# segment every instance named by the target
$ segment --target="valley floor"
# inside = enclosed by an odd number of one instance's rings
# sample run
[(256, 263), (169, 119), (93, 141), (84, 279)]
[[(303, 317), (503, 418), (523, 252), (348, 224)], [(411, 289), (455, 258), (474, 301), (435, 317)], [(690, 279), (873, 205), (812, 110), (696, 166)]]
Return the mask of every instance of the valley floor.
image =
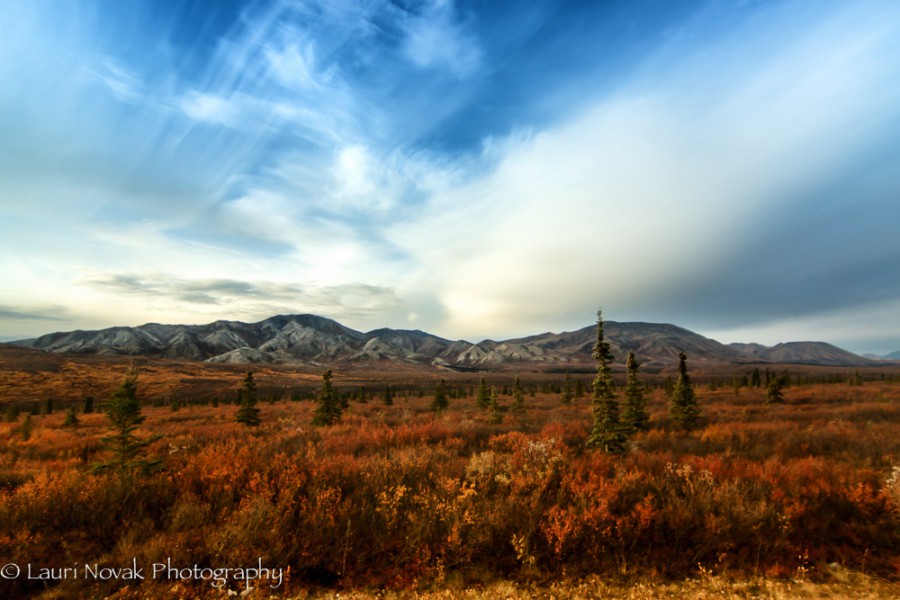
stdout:
[[(784, 404), (766, 404), (766, 389), (696, 386), (703, 419), (693, 432), (678, 431), (669, 421), (664, 388), (647, 390), (650, 430), (636, 435), (620, 457), (587, 448), (592, 419), (591, 399), (585, 392), (566, 404), (542, 383), (529, 390), (521, 412), (511, 410), (511, 396), (500, 394), (499, 414), (479, 409), (470, 385), (450, 384), (446, 412), (431, 412), (433, 387), (398, 386), (391, 406), (384, 405), (373, 383), (363, 399), (357, 387), (341, 420), (328, 428), (311, 425), (316, 403), (287, 394), (259, 402), (261, 425), (250, 428), (235, 422), (237, 407), (224, 397), (145, 404), (137, 435), (149, 442), (144, 457), (157, 468), (96, 471), (93, 466), (110, 460), (108, 415), (77, 411), (77, 424), (68, 424), (65, 405), (45, 414), (9, 414), (0, 427), (0, 576), (0, 598), (227, 598), (243, 590), (241, 580), (217, 587), (208, 579), (129, 581), (127, 577), (87, 578), (86, 564), (115, 568), (171, 562), (184, 567), (243, 568), (258, 564), (285, 570), (278, 588), (261, 579), (250, 597), (305, 598), (865, 598), (900, 598), (900, 381), (886, 381), (798, 384), (784, 389)], [(75, 567), (71, 576), (46, 582), (15, 575), (30, 565), (35, 569)], [(138, 378), (139, 393), (151, 377), (146, 373)], [(337, 389), (351, 389), (338, 372)]]

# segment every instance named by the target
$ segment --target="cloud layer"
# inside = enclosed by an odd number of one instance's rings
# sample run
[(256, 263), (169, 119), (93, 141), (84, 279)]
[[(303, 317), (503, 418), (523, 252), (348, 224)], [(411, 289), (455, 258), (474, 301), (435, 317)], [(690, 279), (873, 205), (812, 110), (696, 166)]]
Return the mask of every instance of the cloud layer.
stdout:
[[(900, 349), (900, 319), (888, 318), (875, 327), (859, 314), (887, 315), (900, 297), (900, 247), (896, 242), (900, 180), (893, 167), (900, 128), (900, 8), (889, 2), (775, 2), (728, 7), (704, 3), (633, 2), (624, 10), (562, 2), (537, 3), (527, 10), (435, 0), (402, 7), (388, 1), (324, 2), (164, 6), (149, 1), (101, 12), (87, 3), (14, 3), (0, 9), (15, 26), (0, 47), (0, 260), (0, 334), (15, 338), (67, 327), (264, 318), (275, 312), (317, 312), (359, 327), (393, 326), (429, 329), (446, 337), (502, 337), (584, 326), (601, 304), (609, 318), (674, 322), (731, 341), (779, 342), (790, 338), (824, 338), (859, 351)], [(61, 321), (41, 321), (48, 305)]]

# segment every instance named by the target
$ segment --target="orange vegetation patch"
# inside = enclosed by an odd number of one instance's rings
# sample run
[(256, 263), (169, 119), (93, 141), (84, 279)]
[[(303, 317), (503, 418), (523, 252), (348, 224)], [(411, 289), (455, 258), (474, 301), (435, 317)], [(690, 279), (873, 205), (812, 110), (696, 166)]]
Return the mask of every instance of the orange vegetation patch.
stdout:
[[(449, 411), (437, 416), (430, 411), (432, 373), (336, 373), (335, 382), (349, 406), (336, 426), (313, 428), (310, 395), (268, 394), (297, 384), (310, 392), (318, 382), (315, 373), (259, 368), (261, 426), (251, 429), (235, 422), (234, 391), (240, 383), (240, 368), (146, 361), (137, 380), (146, 419), (134, 433), (150, 441), (146, 457), (159, 460), (160, 470), (93, 473), (91, 465), (108, 459), (109, 424), (104, 414), (78, 414), (78, 425), (66, 426), (63, 410), (0, 423), (0, 556), (7, 565), (54, 568), (78, 565), (75, 576), (44, 581), (13, 577), (0, 581), (0, 597), (160, 597), (209, 598), (246, 589), (234, 570), (221, 583), (198, 575), (137, 580), (85, 578), (85, 564), (117, 568), (171, 564), (207, 572), (263, 565), (279, 571), (254, 582), (257, 597), (305, 597), (325, 589), (367, 598), (361, 590), (382, 589), (428, 597), (529, 597), (646, 597), (627, 590), (669, 595), (688, 588), (697, 597), (748, 597), (753, 585), (762, 597), (790, 597), (790, 591), (835, 598), (858, 582), (877, 596), (900, 581), (900, 381), (798, 385), (785, 389), (785, 404), (765, 405), (765, 388), (696, 389), (704, 417), (699, 428), (686, 434), (670, 426), (663, 388), (648, 391), (651, 430), (635, 437), (622, 457), (598, 453), (584, 446), (593, 418), (587, 393), (564, 406), (552, 380), (528, 379), (523, 413), (513, 414), (510, 395), (500, 395), (501, 424), (475, 404), (472, 375), (448, 378)], [(63, 358), (40, 373), (115, 388), (128, 362), (102, 360), (69, 362)], [(159, 398), (199, 380), (202, 387), (221, 381), (233, 394), (153, 405)], [(396, 386), (393, 406), (382, 405), (379, 392), (391, 376)], [(493, 378), (501, 393), (508, 380)]]

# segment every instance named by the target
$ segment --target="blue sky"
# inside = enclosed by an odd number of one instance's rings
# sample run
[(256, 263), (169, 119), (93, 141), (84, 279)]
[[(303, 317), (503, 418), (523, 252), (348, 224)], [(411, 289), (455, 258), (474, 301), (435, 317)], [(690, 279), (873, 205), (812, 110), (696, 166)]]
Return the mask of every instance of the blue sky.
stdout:
[(672, 322), (724, 341), (825, 340), (862, 353), (900, 350), (900, 29), (900, 5), (893, 1), (816, 2), (409, 2), (326, 0), (255, 2), (35, 2), (0, 3), (0, 144), (0, 335), (9, 340), (59, 330), (157, 322), (204, 323), (218, 319), (259, 320), (277, 313), (317, 312), (362, 330), (384, 326), (424, 329), (449, 338), (500, 338), (587, 326), (600, 305), (607, 319)]

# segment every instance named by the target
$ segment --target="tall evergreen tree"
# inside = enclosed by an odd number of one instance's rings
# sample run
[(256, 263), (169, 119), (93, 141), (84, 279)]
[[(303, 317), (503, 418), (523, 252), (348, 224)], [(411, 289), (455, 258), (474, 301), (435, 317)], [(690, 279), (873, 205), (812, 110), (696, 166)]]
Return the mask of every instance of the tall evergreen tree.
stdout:
[(621, 429), (618, 403), (615, 398), (610, 363), (613, 359), (609, 343), (604, 340), (602, 311), (597, 312), (597, 339), (593, 352), (593, 356), (597, 362), (597, 375), (593, 382), (593, 409), (594, 421), (588, 444), (605, 452), (616, 453), (624, 452), (625, 437)]
[(74, 408), (70, 406), (67, 411), (65, 419), (63, 423), (63, 427), (73, 427), (77, 426), (79, 422)]
[(486, 409), (488, 408), (490, 400), (490, 391), (487, 385), (484, 377), (482, 377), (480, 381), (479, 387), (477, 393), (476, 399), (476, 403), (479, 408)]
[[(239, 407), (236, 414), (236, 421), (247, 426), (258, 426), (260, 423), (260, 410), (256, 407), (257, 401), (257, 390), (252, 371), (247, 371), (243, 380), (242, 385), (238, 392), (239, 402)], [(173, 410), (177, 410), (175, 402), (173, 399)]]
[(382, 401), (383, 405), (388, 406), (392, 406), (394, 402), (393, 401), (393, 394), (389, 384), (385, 384), (385, 389), (382, 396)]
[(574, 397), (577, 399), (583, 398), (585, 391), (585, 387), (583, 381), (580, 379), (576, 379), (575, 384)]
[(503, 415), (500, 410), (499, 401), (499, 395), (497, 389), (492, 386), (490, 392), (487, 410), (490, 416), (490, 423), (495, 424), (501, 423), (503, 419)]
[(638, 379), (638, 372), (640, 365), (636, 359), (634, 352), (629, 352), (626, 360), (627, 376), (625, 395), (625, 405), (622, 417), (624, 432), (630, 435), (640, 431), (647, 431), (649, 427), (649, 418), (644, 397), (644, 386)]
[(511, 406), (511, 411), (516, 414), (521, 414), (525, 412), (524, 399), (524, 391), (520, 383), (520, 378), (517, 376), (512, 390), (513, 400)]
[(27, 413), (25, 417), (21, 426), (19, 429), (22, 439), (26, 441), (30, 439), (33, 430), (32, 415), (31, 413)]
[(445, 379), (442, 378), (435, 390), (434, 397), (431, 404), (431, 410), (437, 413), (443, 412), (449, 407), (449, 403), (447, 395), (446, 383)]
[(12, 423), (17, 422), (20, 414), (20, 409), (18, 404), (8, 404), (6, 407), (4, 417), (4, 421), (8, 423)]
[(318, 406), (314, 413), (312, 423), (313, 425), (322, 426), (330, 426), (339, 420), (342, 414), (341, 402), (337, 392), (334, 388), (331, 381), (333, 372), (329, 369), (323, 373), (323, 385), (319, 393), (318, 400)]
[(679, 375), (674, 386), (670, 401), (670, 417), (677, 426), (685, 430), (690, 430), (695, 427), (700, 416), (700, 412), (696, 397), (691, 380), (687, 373), (686, 362), (686, 354), (679, 352)]
[(759, 368), (754, 368), (751, 373), (750, 380), (750, 387), (761, 387), (761, 376)]
[(563, 383), (561, 390), (561, 399), (562, 403), (567, 405), (571, 403), (574, 397), (574, 393), (573, 389), (570, 375), (567, 369), (566, 371)]
[(778, 403), (783, 403), (784, 399), (782, 390), (784, 386), (784, 378), (779, 376), (769, 376), (769, 383), (767, 387), (767, 395), (766, 402), (767, 404)]
[(106, 416), (115, 432), (101, 439), (113, 452), (113, 461), (94, 465), (94, 470), (116, 468), (122, 471), (136, 467), (147, 467), (155, 465), (158, 461), (149, 461), (142, 458), (145, 448), (157, 438), (140, 438), (133, 433), (144, 420), (137, 394), (137, 373), (132, 365), (126, 374), (125, 380), (112, 396), (106, 406)]

